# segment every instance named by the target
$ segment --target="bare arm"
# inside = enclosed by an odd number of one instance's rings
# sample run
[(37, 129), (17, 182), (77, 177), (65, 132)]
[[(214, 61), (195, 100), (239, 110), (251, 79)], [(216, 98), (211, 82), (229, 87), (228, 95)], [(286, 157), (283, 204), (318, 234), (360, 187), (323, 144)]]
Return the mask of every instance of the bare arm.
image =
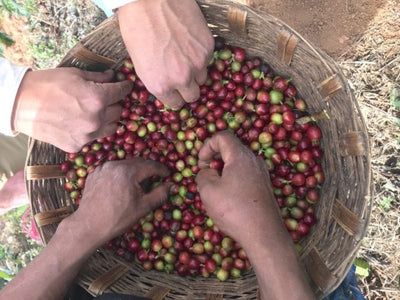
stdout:
[[(240, 143), (238, 139), (228, 132), (223, 132), (212, 137), (204, 146), (199, 154), (201, 170), (196, 179), (201, 197), (209, 214), (217, 226), (240, 243), (246, 252), (255, 272), (259, 283), (262, 299), (315, 299), (302, 270), (292, 242), (281, 220), (277, 205), (274, 199), (266, 165), (263, 161), (255, 157), (251, 151)], [(223, 176), (219, 176), (216, 170), (205, 168), (208, 162), (219, 153), (224, 161)]]
[(0, 299), (27, 300), (52, 300), (61, 299), (69, 286), (77, 275), (83, 264), (96, 249), (112, 238), (123, 232), (148, 212), (157, 207), (167, 198), (170, 185), (164, 183), (148, 193), (144, 193), (139, 184), (145, 179), (155, 175), (163, 177), (168, 175), (167, 168), (155, 162), (138, 159), (123, 161), (109, 162), (89, 175), (81, 204), (78, 210), (72, 215), (61, 222), (54, 236), (40, 255), (0, 291)]

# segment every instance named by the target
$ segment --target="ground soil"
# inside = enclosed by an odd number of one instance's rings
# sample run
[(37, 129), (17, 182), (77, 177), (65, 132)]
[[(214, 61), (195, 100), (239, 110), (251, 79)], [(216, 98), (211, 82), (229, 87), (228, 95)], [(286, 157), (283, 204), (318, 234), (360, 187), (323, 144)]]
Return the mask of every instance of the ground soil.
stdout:
[(8, 14), (4, 14), (2, 18), (0, 18), (0, 30), (6, 33), (12, 37), (15, 42), (14, 46), (8, 47), (4, 47), (4, 56), (10, 60), (14, 63), (20, 65), (26, 65), (31, 66), (33, 62), (33, 57), (29, 48), (30, 43), (32, 43), (31, 33), (29, 28), (27, 25), (28, 20), (24, 17), (17, 16)]
[(337, 57), (351, 46), (356, 40), (360, 38), (367, 27), (382, 6), (385, 0), (341, 0), (331, 1), (309, 0), (271, 0), (267, 1), (263, 0), (248, 0), (252, 6), (265, 10), (283, 21), (307, 39), (324, 50), (333, 57)]
[[(354, 42), (360, 38), (369, 24), (385, 3), (385, 0), (344, 0), (330, 1), (308, 0), (288, 0), (284, 1), (278, 0), (235, 0), (241, 2), (245, 2), (259, 9), (265, 10), (282, 20), (310, 41), (324, 50), (329, 54), (335, 58), (339, 56), (351, 46)], [(21, 64), (31, 64), (33, 60), (29, 50), (30, 34), (29, 29), (26, 25), (26, 19), (20, 17), (10, 16), (5, 16), (0, 21), (0, 29), (6, 32), (12, 36), (16, 42), (12, 49), (6, 50), (5, 56), (15, 62)]]

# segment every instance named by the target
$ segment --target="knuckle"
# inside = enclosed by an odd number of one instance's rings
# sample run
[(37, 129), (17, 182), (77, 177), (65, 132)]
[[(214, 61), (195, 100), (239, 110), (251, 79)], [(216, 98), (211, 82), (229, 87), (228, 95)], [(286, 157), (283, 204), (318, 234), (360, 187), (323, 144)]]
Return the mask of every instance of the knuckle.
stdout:
[(102, 123), (98, 115), (94, 115), (91, 117), (86, 119), (85, 126), (86, 130), (89, 132), (95, 132), (99, 130), (101, 126)]
[(191, 83), (192, 79), (192, 71), (189, 67), (185, 66), (186, 67), (182, 67), (177, 73), (175, 77), (176, 84), (179, 86), (187, 86)]
[(97, 89), (95, 92), (94, 91), (91, 97), (90, 96), (90, 101), (89, 105), (91, 105), (95, 111), (98, 111), (103, 109), (104, 105), (104, 97), (98, 93)]
[(81, 147), (87, 143), (88, 141), (89, 143), (89, 139), (87, 135), (80, 135), (79, 137), (78, 135), (77, 142), (80, 144), (75, 146), (77, 146), (76, 148), (77, 150), (75, 151), (79, 151)]
[(165, 95), (169, 94), (172, 89), (172, 87), (166, 82), (162, 81), (158, 81), (158, 82), (150, 84), (148, 87), (149, 91), (153, 94), (157, 96)]

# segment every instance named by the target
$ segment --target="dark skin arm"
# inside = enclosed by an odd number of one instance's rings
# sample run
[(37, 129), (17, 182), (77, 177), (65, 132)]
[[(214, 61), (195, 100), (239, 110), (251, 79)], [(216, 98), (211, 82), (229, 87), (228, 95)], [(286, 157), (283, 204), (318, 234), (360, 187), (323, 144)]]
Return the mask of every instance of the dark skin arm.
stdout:
[[(315, 299), (307, 281), (290, 237), (283, 225), (272, 191), (267, 168), (265, 162), (255, 157), (251, 151), (240, 143), (238, 139), (228, 132), (223, 132), (214, 136), (204, 145), (199, 155), (199, 163), (202, 168), (196, 179), (201, 197), (209, 215), (218, 227), (241, 244), (247, 254), (256, 274), (262, 299)], [(215, 155), (220, 155), (225, 163), (221, 176), (213, 169), (206, 168), (207, 163), (211, 161)]]
[(163, 177), (168, 175), (168, 170), (162, 165), (152, 161), (145, 161), (140, 159), (121, 161), (109, 162), (102, 166), (97, 168), (95, 172), (89, 175), (79, 210), (62, 221), (52, 239), (42, 252), (34, 260), (0, 291), (0, 299), (27, 300), (53, 300), (62, 298), (73, 281), (84, 263), (94, 251), (109, 240), (125, 231), (143, 216), (160, 205), (168, 197), (170, 184), (163, 184), (148, 193), (144, 193), (139, 184), (143, 180), (155, 175)]

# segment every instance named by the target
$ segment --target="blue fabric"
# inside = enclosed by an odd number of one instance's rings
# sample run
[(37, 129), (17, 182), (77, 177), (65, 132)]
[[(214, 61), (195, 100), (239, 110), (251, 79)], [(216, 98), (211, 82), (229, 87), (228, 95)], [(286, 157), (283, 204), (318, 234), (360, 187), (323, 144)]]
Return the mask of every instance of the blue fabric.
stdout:
[(355, 272), (355, 266), (353, 265), (349, 272), (342, 283), (341, 284), (336, 290), (323, 300), (365, 300), (365, 298), (362, 294), (358, 286), (357, 278)]
[(93, 1), (97, 6), (103, 10), (107, 17), (110, 17), (113, 13), (113, 11), (106, 8), (106, 6), (104, 4), (104, 0), (93, 0)]

